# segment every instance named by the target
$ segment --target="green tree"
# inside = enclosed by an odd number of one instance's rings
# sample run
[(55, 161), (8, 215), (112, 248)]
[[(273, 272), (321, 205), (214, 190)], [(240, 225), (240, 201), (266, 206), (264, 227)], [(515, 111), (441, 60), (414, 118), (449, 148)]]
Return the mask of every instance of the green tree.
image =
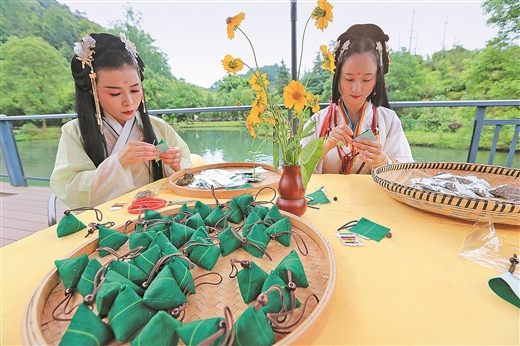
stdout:
[(434, 98), (436, 94), (436, 84), (434, 76), (430, 72), (423, 58), (419, 55), (412, 55), (403, 48), (399, 51), (390, 53), (391, 59), (391, 64), (386, 78), (388, 95), (390, 101), (411, 101), (426, 100)]
[(274, 90), (277, 95), (283, 95), (284, 89), (290, 82), (291, 80), (291, 75), (289, 70), (285, 64), (284, 60), (282, 58), (281, 63), (281, 65), (278, 72), (277, 79), (276, 83), (274, 87)]
[(140, 12), (135, 13), (131, 7), (126, 8), (126, 22), (117, 21), (112, 29), (110, 29), (110, 32), (118, 36), (121, 32), (125, 33), (126, 37), (135, 44), (140, 57), (144, 62), (146, 67), (145, 72), (149, 71), (169, 77), (173, 77), (170, 67), (168, 63), (167, 55), (154, 45), (155, 40), (147, 33), (140, 29), (142, 20)]
[(450, 50), (442, 50), (433, 54), (431, 61), (427, 65), (432, 71), (438, 85), (438, 89), (435, 94), (435, 98), (437, 99), (441, 98), (449, 100), (459, 100), (463, 95), (466, 88), (465, 79), (461, 78), (461, 75), (468, 63), (468, 61), (476, 54), (458, 45)]
[(499, 27), (498, 38), (499, 40), (505, 42), (512, 42), (520, 37), (520, 2), (517, 0), (485, 0), (482, 5), (485, 14), (491, 14), (491, 16), (486, 23), (490, 24), (494, 24)]
[(9, 115), (46, 114), (71, 112), (74, 91), (68, 63), (56, 49), (39, 37), (28, 37), (22, 38), (10, 37), (8, 41), (1, 45), (2, 53), (2, 59), (0, 59), (0, 68), (2, 75), (0, 82), (0, 112)]

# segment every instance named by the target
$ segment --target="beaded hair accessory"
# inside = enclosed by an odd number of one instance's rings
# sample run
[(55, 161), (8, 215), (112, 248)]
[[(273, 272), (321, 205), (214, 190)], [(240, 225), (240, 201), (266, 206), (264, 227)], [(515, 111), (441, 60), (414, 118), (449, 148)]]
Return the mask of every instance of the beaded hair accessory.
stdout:
[(137, 65), (137, 56), (138, 52), (137, 52), (135, 44), (133, 43), (126, 37), (125, 33), (121, 32), (119, 35), (120, 39), (125, 45), (125, 49), (133, 55)]
[(94, 59), (93, 57), (96, 40), (87, 34), (79, 41), (75, 43), (74, 48), (74, 52), (76, 55), (76, 59), (82, 62), (82, 68), (84, 69), (86, 64), (90, 67), (90, 71), (89, 76), (91, 81), (92, 87), (92, 91), (95, 103), (97, 124), (100, 128), (101, 133), (102, 131), (103, 124), (102, 120), (97, 89), (96, 77), (97, 78), (95, 71), (94, 71), (92, 63)]
[(376, 42), (376, 51), (377, 49), (380, 55), (380, 65), (382, 68), (383, 64), (383, 49), (382, 45), (380, 41)]

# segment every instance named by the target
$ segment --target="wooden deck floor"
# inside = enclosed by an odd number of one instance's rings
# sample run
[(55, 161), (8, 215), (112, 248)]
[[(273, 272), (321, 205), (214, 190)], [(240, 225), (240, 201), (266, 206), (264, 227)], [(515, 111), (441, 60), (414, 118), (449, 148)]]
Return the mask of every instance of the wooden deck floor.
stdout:
[[(38, 231), (48, 227), (47, 203), (52, 191), (49, 187), (38, 186), (20, 187), (13, 187), (8, 183), (0, 182), (0, 248), (30, 235)], [(56, 213), (58, 220), (63, 213), (67, 208), (59, 199), (56, 204)]]

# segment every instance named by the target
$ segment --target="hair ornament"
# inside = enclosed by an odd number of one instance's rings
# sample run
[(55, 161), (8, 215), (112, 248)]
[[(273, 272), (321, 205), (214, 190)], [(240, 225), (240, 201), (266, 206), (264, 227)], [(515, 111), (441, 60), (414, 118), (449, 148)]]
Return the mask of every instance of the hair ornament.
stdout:
[(132, 54), (132, 55), (137, 62), (137, 56), (138, 52), (137, 52), (135, 44), (130, 41), (126, 36), (125, 33), (121, 32), (119, 35), (120, 39), (125, 45), (125, 49)]
[(92, 55), (94, 54), (93, 48), (95, 48), (96, 40), (87, 34), (79, 41), (74, 43), (74, 52), (76, 55), (76, 59), (82, 62), (82, 68), (85, 68), (85, 64), (86, 65), (90, 66), (91, 70), (93, 69), (92, 62), (94, 59)]
[(341, 42), (340, 40), (337, 40), (335, 45), (333, 49), (334, 53), (336, 53), (340, 46)]
[(349, 47), (351, 42), (349, 41), (351, 40), (346, 40), (343, 44), (341, 48), (341, 49), (338, 60), (340, 60), (342, 55), (347, 51)]
[(382, 45), (380, 41), (377, 41), (376, 44), (376, 50), (379, 52), (380, 56), (380, 66), (383, 66), (383, 49)]

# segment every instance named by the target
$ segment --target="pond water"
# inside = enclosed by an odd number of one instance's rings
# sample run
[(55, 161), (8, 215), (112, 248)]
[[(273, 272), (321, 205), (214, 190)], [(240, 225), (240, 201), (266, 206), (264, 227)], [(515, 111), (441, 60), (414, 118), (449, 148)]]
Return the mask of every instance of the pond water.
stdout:
[[(179, 129), (178, 132), (190, 147), (191, 152), (198, 154), (204, 158), (207, 163), (254, 161), (251, 153), (250, 155), (252, 140), (246, 129), (217, 129), (205, 130)], [(23, 141), (17, 142), (19, 154), (21, 158), (25, 176), (40, 177), (50, 177), (54, 164), (59, 139), (51, 140)], [(467, 162), (468, 150), (463, 150), (425, 147), (412, 146), (412, 151), (414, 158), (417, 162)], [(254, 141), (253, 148), (257, 153), (257, 162), (272, 164), (272, 147), (270, 143), (266, 143), (258, 150), (259, 139)], [(507, 161), (507, 153), (501, 152), (495, 154), (494, 165), (506, 166)], [(477, 163), (488, 164), (489, 152), (480, 150), (477, 156)], [(520, 169), (520, 155), (515, 155), (512, 166)], [(29, 185), (49, 185), (46, 181), (29, 180)], [(0, 171), (3, 175), (8, 172), (2, 157)], [(2, 177), (0, 181), (9, 181)]]

